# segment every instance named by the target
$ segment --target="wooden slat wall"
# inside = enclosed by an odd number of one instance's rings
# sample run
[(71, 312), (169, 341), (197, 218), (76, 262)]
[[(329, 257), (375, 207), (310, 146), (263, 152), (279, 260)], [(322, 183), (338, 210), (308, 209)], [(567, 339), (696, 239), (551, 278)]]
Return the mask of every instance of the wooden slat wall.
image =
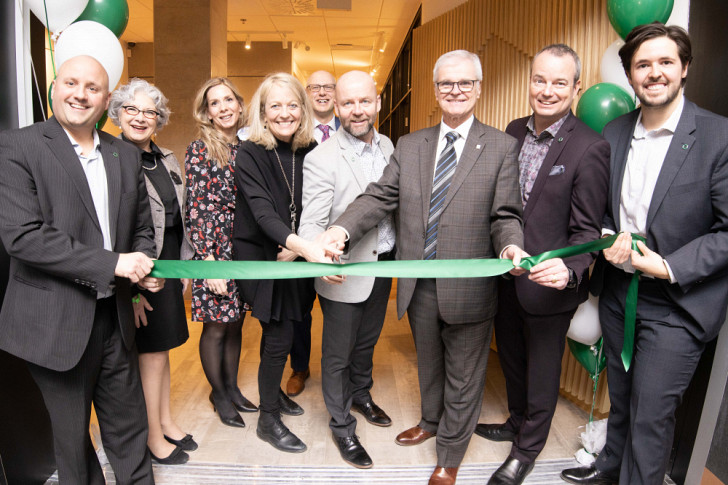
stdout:
[[(477, 53), (481, 60), (484, 72), (482, 92), (475, 114), (478, 119), (499, 129), (505, 129), (510, 120), (530, 114), (527, 96), (530, 63), (533, 55), (545, 45), (558, 42), (568, 44), (580, 55), (582, 62), (582, 92), (600, 81), (599, 67), (604, 50), (619, 37), (609, 23), (606, 12), (606, 0), (471, 0), (415, 29), (413, 34), (411, 131), (434, 125), (440, 121), (441, 113), (437, 104), (432, 83), (432, 70), (438, 57), (447, 51), (461, 49)], [(591, 406), (593, 383), (586, 372), (567, 351), (564, 356), (561, 380), (562, 393), (584, 407)], [(598, 388), (595, 410), (599, 415), (608, 412), (609, 408), (605, 372)]]

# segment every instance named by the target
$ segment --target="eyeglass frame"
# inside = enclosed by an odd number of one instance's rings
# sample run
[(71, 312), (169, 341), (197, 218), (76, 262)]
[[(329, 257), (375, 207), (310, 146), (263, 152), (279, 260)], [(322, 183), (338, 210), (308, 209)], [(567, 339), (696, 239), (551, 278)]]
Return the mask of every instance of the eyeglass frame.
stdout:
[[(130, 105), (124, 105), (120, 107), (130, 116), (135, 116), (141, 113), (145, 118), (150, 119), (157, 119), (161, 114), (154, 110), (142, 110), (134, 106)], [(132, 113), (128, 110), (135, 110), (137, 113)], [(153, 113), (153, 116), (149, 116), (149, 113)]]
[(335, 90), (336, 84), (310, 84), (306, 86), (306, 89), (311, 91), (314, 92), (318, 92), (322, 89), (326, 92), (332, 92)]
[[(474, 79), (472, 80), (448, 81), (442, 81), (434, 83), (440, 94), (450, 94), (454, 89), (456, 85), (461, 93), (468, 93), (473, 91), (476, 82), (480, 82), (482, 80)], [(469, 89), (463, 89), (460, 83), (472, 83)], [(450, 89), (444, 91), (442, 86), (447, 84), (451, 85)]]

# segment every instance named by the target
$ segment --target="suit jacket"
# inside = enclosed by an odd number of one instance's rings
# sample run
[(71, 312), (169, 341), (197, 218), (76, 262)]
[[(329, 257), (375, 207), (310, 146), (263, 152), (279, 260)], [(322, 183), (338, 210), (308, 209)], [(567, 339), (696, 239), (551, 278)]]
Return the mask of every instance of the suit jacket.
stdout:
[[(685, 98), (684, 108), (656, 183), (647, 216), (647, 246), (658, 253), (668, 262), (678, 283), (672, 284), (666, 280), (658, 280), (667, 304), (684, 310), (690, 317), (687, 330), (699, 340), (706, 342), (716, 337), (726, 316), (726, 303), (728, 299), (728, 119), (702, 109)], [(604, 136), (612, 147), (610, 167), (611, 173), (607, 211), (603, 223), (605, 228), (620, 232), (619, 208), (622, 183), (631, 142), (639, 112), (636, 110), (609, 123), (604, 130)], [(604, 281), (605, 289), (611, 284), (619, 284), (613, 279)], [(610, 264), (601, 258), (602, 264)]]
[[(166, 221), (164, 204), (155, 187), (148, 177), (145, 176), (145, 183), (149, 198), (151, 212), (154, 230), (154, 238), (156, 249), (156, 257), (159, 257), (162, 251)], [(186, 193), (183, 175), (178, 161), (172, 151), (166, 148), (158, 147), (162, 153), (161, 160), (171, 177), (178, 203), (182, 214), (185, 212)], [(191, 259), (194, 254), (194, 250), (190, 242), (186, 233), (185, 233), (181, 248), (180, 259), (184, 260)]]
[[(343, 130), (338, 130), (327, 142), (320, 145), (306, 156), (303, 167), (303, 209), (298, 234), (305, 239), (313, 239), (328, 228), (330, 223), (338, 218), (355, 198), (366, 189), (368, 183), (357, 154)], [(367, 299), (374, 285), (374, 277), (348, 276), (342, 285), (330, 285), (317, 278), (314, 283), (317, 293), (330, 300), (349, 303), (361, 302)], [(373, 261), (377, 261), (378, 228), (374, 227), (369, 231), (340, 258), (343, 263)], [(381, 151), (388, 161), (394, 149), (392, 142), (385, 136), (379, 135)]]
[[(443, 259), (497, 258), (504, 247), (513, 244), (522, 247), (521, 213), (522, 206), (518, 181), (517, 143), (511, 136), (474, 120), (448, 191), (438, 229), (437, 258)], [(423, 253), (440, 125), (405, 135), (400, 139), (387, 167), (379, 181), (370, 185), (334, 223), (347, 229), (353, 242), (358, 241), (389, 212), (395, 212), (397, 260), (422, 260)], [(451, 324), (480, 322), (492, 318), (497, 310), (496, 278), (454, 278), (436, 280), (439, 310), (443, 319)], [(402, 317), (410, 303), (417, 279), (399, 278), (397, 285), (398, 315)]]
[[(523, 213), (524, 237), (525, 250), (530, 254), (535, 255), (546, 251), (593, 241), (601, 236), (601, 224), (606, 204), (609, 179), (609, 144), (599, 135), (569, 112), (560, 130), (556, 134), (538, 173)], [(557, 290), (539, 285), (529, 280), (527, 273), (514, 279), (519, 303), (530, 314), (549, 315), (573, 310), (588, 297), (588, 272), (596, 254), (584, 254), (564, 259), (566, 266), (574, 270), (579, 282), (576, 289)], [(529, 116), (512, 121), (505, 131), (516, 138), (521, 149), (526, 135)]]
[(81, 164), (65, 132), (54, 117), (45, 122), (0, 134), (0, 236), (11, 258), (9, 283), (0, 315), (0, 348), (37, 365), (60, 371), (68, 370), (78, 362), (86, 347), (92, 328), (98, 293), (104, 293), (114, 283), (121, 334), (127, 348), (133, 346), (135, 330), (128, 279), (113, 276), (119, 253), (141, 251), (153, 258), (155, 250), (148, 198), (137, 148), (103, 132), (98, 133), (108, 182), (109, 214), (113, 252), (103, 249), (103, 238), (86, 177)]

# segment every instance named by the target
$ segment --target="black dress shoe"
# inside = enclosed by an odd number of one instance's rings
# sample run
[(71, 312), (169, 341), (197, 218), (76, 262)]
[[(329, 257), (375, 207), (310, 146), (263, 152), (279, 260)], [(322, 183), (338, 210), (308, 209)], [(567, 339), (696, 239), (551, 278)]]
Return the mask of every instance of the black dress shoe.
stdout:
[(507, 429), (505, 424), (477, 424), (475, 430), (475, 434), (491, 441), (496, 441), (500, 442), (505, 441), (512, 441), (515, 439), (516, 433)]
[(615, 477), (597, 469), (593, 464), (592, 466), (566, 469), (561, 472), (560, 477), (566, 482), (574, 484), (599, 485), (613, 485), (618, 483), (619, 479)]
[(212, 393), (209, 398), (213, 406), (213, 410), (218, 413), (218, 415), (222, 423), (228, 426), (244, 428), (245, 424), (243, 420), (238, 413), (233, 410), (234, 415), (225, 415), (219, 411), (216, 405)]
[(352, 403), (351, 410), (355, 411), (363, 415), (368, 423), (382, 427), (389, 427), (392, 423), (390, 417), (378, 406), (371, 399), (367, 402), (363, 403)]
[(524, 463), (513, 457), (509, 456), (501, 466), (496, 471), (491, 477), (487, 483), (489, 485), (518, 485), (522, 484), (526, 477), (534, 469), (534, 463)]
[(345, 462), (357, 468), (365, 469), (373, 467), (373, 461), (361, 444), (357, 436), (339, 437), (332, 435), (333, 439), (339, 450), (342, 458)]
[(240, 393), (238, 401), (232, 400), (233, 405), (237, 411), (242, 412), (250, 413), (254, 413), (258, 411), (258, 407), (256, 406), (244, 396)]
[(165, 458), (161, 458), (157, 457), (150, 451), (151, 459), (155, 462), (159, 464), (166, 465), (177, 465), (186, 463), (189, 459), (189, 455), (178, 446), (177, 445), (170, 455)]
[(296, 416), (304, 414), (303, 408), (296, 403), (291, 399), (281, 390), (279, 390), (279, 394), (278, 401), (279, 403), (280, 413), (285, 415)]
[(172, 444), (174, 444), (179, 447), (183, 450), (188, 451), (194, 451), (198, 449), (198, 445), (193, 439), (192, 435), (188, 434), (183, 438), (178, 440), (173, 439), (166, 435), (164, 435), (165, 440)]
[(269, 443), (277, 449), (281, 451), (293, 453), (300, 453), (306, 451), (307, 448), (305, 444), (282, 423), (280, 416), (269, 413), (261, 412), (260, 415), (256, 432), (259, 438)]

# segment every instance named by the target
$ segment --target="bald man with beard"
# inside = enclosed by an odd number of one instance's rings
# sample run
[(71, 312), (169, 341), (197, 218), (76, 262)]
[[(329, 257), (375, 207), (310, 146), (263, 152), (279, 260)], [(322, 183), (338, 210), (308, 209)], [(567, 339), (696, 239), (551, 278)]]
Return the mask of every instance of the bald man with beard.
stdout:
[[(349, 410), (356, 410), (371, 424), (378, 426), (391, 426), (391, 419), (373, 401), (370, 391), (372, 387), (373, 352), (382, 329), (391, 287), (391, 278), (349, 276), (335, 280), (338, 284), (330, 285), (319, 279), (315, 282), (323, 315), (322, 358), (322, 390), (327, 408), (331, 415), (330, 427), (336, 444), (344, 461), (357, 468), (370, 468), (374, 463), (355, 435), (357, 422)], [(342, 129), (336, 132), (329, 141), (320, 145), (305, 157), (303, 172), (303, 210), (298, 234), (307, 239), (314, 239), (325, 230), (370, 183), (379, 179), (394, 148), (391, 140), (375, 131), (374, 124), (381, 105), (372, 76), (360, 71), (351, 71), (341, 76), (335, 90), (335, 105), (341, 119)], [(350, 248), (340, 259), (345, 263), (394, 259), (395, 234), (391, 216), (387, 216)]]

